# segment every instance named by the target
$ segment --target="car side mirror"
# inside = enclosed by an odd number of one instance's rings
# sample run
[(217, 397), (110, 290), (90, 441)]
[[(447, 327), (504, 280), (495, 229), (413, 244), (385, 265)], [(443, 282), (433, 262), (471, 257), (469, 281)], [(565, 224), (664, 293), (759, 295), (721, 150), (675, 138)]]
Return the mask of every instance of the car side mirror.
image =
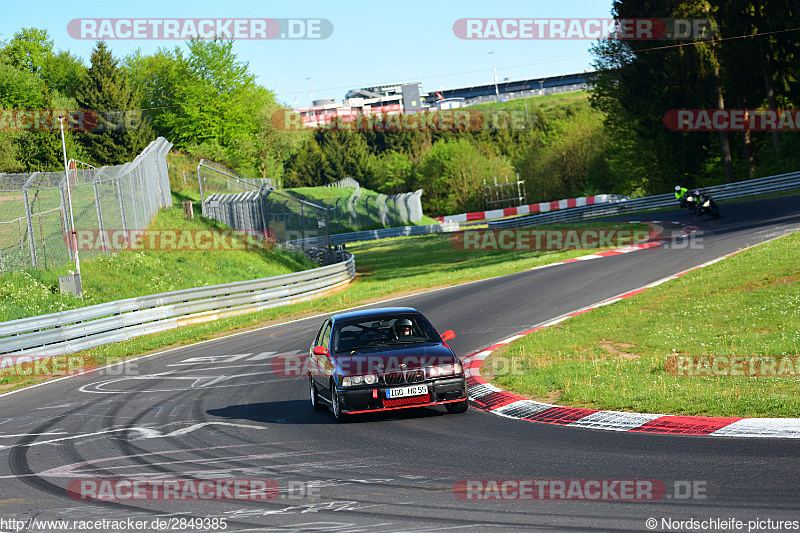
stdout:
[(325, 356), (329, 355), (329, 350), (326, 348), (322, 346), (315, 346), (313, 349), (313, 354), (316, 355), (321, 355)]
[(451, 340), (455, 338), (455, 334), (454, 331), (450, 330), (446, 330), (445, 332), (441, 334), (441, 336), (442, 340), (446, 342), (446, 341)]

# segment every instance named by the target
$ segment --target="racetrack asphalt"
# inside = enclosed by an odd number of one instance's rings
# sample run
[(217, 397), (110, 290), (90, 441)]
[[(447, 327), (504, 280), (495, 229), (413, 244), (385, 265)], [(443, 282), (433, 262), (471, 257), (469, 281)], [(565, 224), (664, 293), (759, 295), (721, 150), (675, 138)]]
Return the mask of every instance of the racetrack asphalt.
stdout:
[[(309, 404), (306, 378), (280, 376), (271, 365), (277, 355), (305, 354), (322, 318), (316, 316), (143, 357), (122, 367), (60, 381), (0, 396), (0, 532), (10, 529), (4, 520), (107, 520), (210, 517), (226, 519), (227, 531), (667, 531), (665, 520), (741, 519), (747, 531), (748, 520), (800, 520), (800, 489), (797, 482), (800, 448), (797, 441), (618, 433), (511, 420), (473, 409), (465, 414), (447, 415), (442, 408), (422, 408), (359, 417), (338, 425), (328, 411), (313, 412)], [(656, 218), (696, 224), (701, 228), (692, 239), (640, 252), (528, 271), (405, 297), (388, 304), (417, 307), (441, 331), (453, 328), (457, 337), (449, 343), (462, 356), (554, 318), (800, 227), (800, 194), (722, 205), (723, 219), (700, 219), (680, 211), (658, 214)], [(275, 479), (281, 493), (272, 501), (75, 501), (66, 492), (71, 480), (96, 479)], [(493, 480), (652, 480), (667, 491), (660, 499), (639, 501), (594, 499), (544, 501), (496, 499), (497, 491), (474, 491), (468, 500), (453, 488)], [(656, 518), (656, 528), (647, 528), (646, 519)], [(29, 527), (26, 531), (50, 531), (54, 528)], [(203, 526), (192, 531), (221, 531)], [(618, 220), (651, 219), (652, 215)]]

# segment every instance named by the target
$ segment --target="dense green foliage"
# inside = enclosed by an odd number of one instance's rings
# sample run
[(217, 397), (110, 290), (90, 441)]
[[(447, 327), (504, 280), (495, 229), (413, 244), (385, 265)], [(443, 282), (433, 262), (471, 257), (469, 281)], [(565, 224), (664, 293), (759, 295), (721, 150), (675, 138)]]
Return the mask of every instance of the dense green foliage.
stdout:
[(95, 112), (97, 121), (92, 129), (78, 135), (78, 139), (88, 154), (88, 159), (95, 165), (113, 165), (128, 161), (146, 147), (152, 135), (148, 123), (141, 120), (141, 111), (135, 110), (139, 100), (132, 90), (105, 43), (99, 42), (92, 55), (90, 67), (81, 81), (76, 95), (79, 106), (83, 109), (89, 109)]
[(708, 19), (716, 33), (716, 40), (684, 41), (605, 40), (592, 47), (599, 76), (592, 97), (592, 105), (605, 113), (611, 148), (606, 166), (607, 182), (614, 191), (650, 193), (665, 192), (679, 180), (686, 186), (702, 186), (795, 170), (800, 166), (800, 140), (796, 131), (785, 133), (751, 132), (676, 132), (665, 127), (664, 116), (671, 109), (789, 109), (795, 107), (800, 96), (796, 82), (800, 73), (798, 29), (800, 6), (790, 0), (749, 1), (668, 0), (648, 1), (616, 0), (612, 6), (614, 18), (629, 19), (639, 17)]
[[(615, 18), (709, 19), (717, 38), (692, 41), (602, 39), (591, 45), (597, 77), (590, 92), (570, 93), (472, 106), (468, 109), (482, 120), (465, 128), (382, 129), (349, 127), (345, 124), (296, 131), (284, 127), (287, 109), (267, 87), (258, 84), (247, 62), (238, 59), (231, 40), (191, 40), (173, 49), (161, 48), (147, 56), (140, 51), (115, 59), (104, 43), (98, 43), (87, 66), (66, 51), (56, 51), (47, 31), (26, 27), (0, 45), (0, 104), (5, 109), (92, 109), (113, 126), (119, 124), (119, 112), (124, 112), (123, 123), (137, 126), (82, 134), (69, 132), (68, 155), (96, 165), (127, 162), (154, 136), (164, 136), (185, 154), (215, 160), (245, 175), (271, 178), (287, 187), (318, 186), (351, 176), (370, 189), (387, 194), (423, 189), (424, 212), (433, 216), (486, 208), (482, 183), (519, 177), (525, 182), (528, 203), (600, 193), (619, 193), (638, 196), (667, 192), (677, 183), (694, 187), (792, 171), (800, 167), (800, 140), (796, 132), (677, 132), (663, 123), (666, 112), (679, 109), (792, 109), (798, 100), (799, 43), (793, 21), (800, 21), (800, 11), (795, 0), (646, 0), (613, 0), (611, 8)], [(58, 131), (22, 131), (0, 128), (0, 172), (59, 168)]]

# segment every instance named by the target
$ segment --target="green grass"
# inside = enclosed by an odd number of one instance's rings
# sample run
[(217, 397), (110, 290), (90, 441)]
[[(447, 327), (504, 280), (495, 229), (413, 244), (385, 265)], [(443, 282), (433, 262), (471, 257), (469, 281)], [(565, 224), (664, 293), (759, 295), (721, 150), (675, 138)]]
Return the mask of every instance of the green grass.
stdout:
[(512, 99), (505, 102), (490, 102), (473, 105), (468, 107), (468, 109), (487, 110), (501, 110), (509, 112), (520, 112), (524, 113), (526, 104), (529, 112), (533, 111), (536, 107), (542, 107), (545, 112), (548, 110), (563, 110), (570, 106), (588, 104), (589, 91), (575, 91), (573, 92), (529, 97)]
[[(195, 343), (239, 329), (256, 327), (272, 320), (333, 311), (393, 297), (404, 291), (416, 291), (502, 275), (594, 252), (598, 250), (575, 250), (552, 252), (468, 252), (455, 250), (451, 244), (449, 235), (434, 235), (391, 239), (348, 245), (348, 249), (355, 254), (358, 277), (346, 290), (316, 300), (268, 310), (252, 314), (235, 316), (215, 321), (142, 337), (89, 350), (81, 354), (100, 364), (111, 362), (171, 346)], [(6, 388), (23, 386), (35, 381), (31, 379), (20, 380), (18, 376), (4, 376), (0, 382)], [(624, 229), (642, 229), (644, 225), (623, 224)], [(154, 276), (161, 277), (157, 269)]]
[[(603, 249), (554, 251), (489, 251), (459, 250), (450, 243), (456, 234), (435, 234), (421, 237), (389, 239), (348, 245), (348, 249), (356, 254), (356, 264), (362, 278), (380, 284), (388, 294), (412, 288), (453, 284), (460, 282), (483, 279), (525, 270), (531, 268), (601, 251)], [(607, 224), (585, 223), (578, 226), (583, 229), (601, 229), (616, 228), (628, 230), (647, 230), (646, 224)], [(564, 229), (577, 227), (562, 224), (536, 227), (538, 229)]]
[(485, 363), (493, 384), (547, 403), (625, 411), (714, 416), (795, 417), (800, 413), (800, 368), (794, 375), (777, 377), (702, 376), (698, 377), (675, 376), (665, 370), (666, 356), (768, 356), (796, 361), (800, 351), (800, 264), (797, 259), (800, 246), (800, 233), (795, 233), (757, 247), (614, 304), (601, 307), (520, 339), (492, 356)]
[[(228, 250), (222, 251), (146, 251), (126, 250), (81, 261), (82, 297), (78, 298), (58, 292), (58, 276), (66, 274), (68, 268), (74, 269), (74, 265), (46, 269), (7, 273), (0, 276), (0, 321), (18, 319), (127, 298), (195, 287), (262, 278), (304, 270), (315, 267), (304, 255), (272, 249), (267, 251)], [(184, 220), (181, 208), (176, 206), (159, 212), (148, 229), (228, 229), (224, 224), (197, 216), (192, 220)]]

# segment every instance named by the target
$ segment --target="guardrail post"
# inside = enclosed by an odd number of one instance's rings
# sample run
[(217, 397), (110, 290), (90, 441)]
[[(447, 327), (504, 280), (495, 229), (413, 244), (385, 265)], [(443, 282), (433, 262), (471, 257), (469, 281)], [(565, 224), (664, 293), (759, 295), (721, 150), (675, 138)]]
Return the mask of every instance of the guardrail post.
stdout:
[(200, 169), (203, 164), (204, 159), (202, 159), (198, 165), (197, 170), (197, 174), (199, 190), (201, 199), (201, 215), (206, 216), (205, 208), (204, 193), (202, 179)]
[(122, 225), (122, 230), (127, 231), (126, 214), (124, 204), (124, 200), (121, 187), (119, 180), (115, 180), (120, 206), (120, 210)]
[(93, 187), (99, 228), (101, 244), (103, 252), (107, 253), (102, 215), (101, 206), (99, 196), (99, 191), (98, 186), (96, 181), (93, 181)]
[(329, 209), (325, 209), (325, 231), (327, 239), (327, 256), (328, 264), (332, 264), (332, 248), (330, 232), (329, 221)]
[(304, 239), (306, 237), (304, 212), (304, 208), (302, 202), (300, 205), (300, 211), (301, 233)]
[(137, 229), (143, 229), (140, 224), (140, 221), (138, 213), (135, 191), (134, 184), (134, 173), (128, 174), (128, 179), (130, 187), (133, 208), (134, 214), (134, 221)]
[(38, 263), (36, 251), (35, 240), (32, 223), (32, 214), (28, 194), (28, 190), (24, 188), (23, 192), (28, 237), (32, 262), (34, 267), (38, 268)]
[(73, 247), (71, 243), (71, 229), (69, 223), (69, 219), (67, 201), (65, 187), (59, 187), (60, 191), (61, 203), (62, 225), (62, 229), (65, 244), (70, 243), (70, 244), (66, 246), (68, 253), (69, 260), (74, 262), (74, 253), (72, 249)]
[(271, 191), (267, 191), (264, 195), (264, 187), (262, 184), (262, 188), (259, 194), (260, 202), (260, 208), (262, 223), (262, 229), (265, 235), (265, 238), (269, 238), (269, 215), (267, 209), (267, 203), (266, 205), (267, 198)]

